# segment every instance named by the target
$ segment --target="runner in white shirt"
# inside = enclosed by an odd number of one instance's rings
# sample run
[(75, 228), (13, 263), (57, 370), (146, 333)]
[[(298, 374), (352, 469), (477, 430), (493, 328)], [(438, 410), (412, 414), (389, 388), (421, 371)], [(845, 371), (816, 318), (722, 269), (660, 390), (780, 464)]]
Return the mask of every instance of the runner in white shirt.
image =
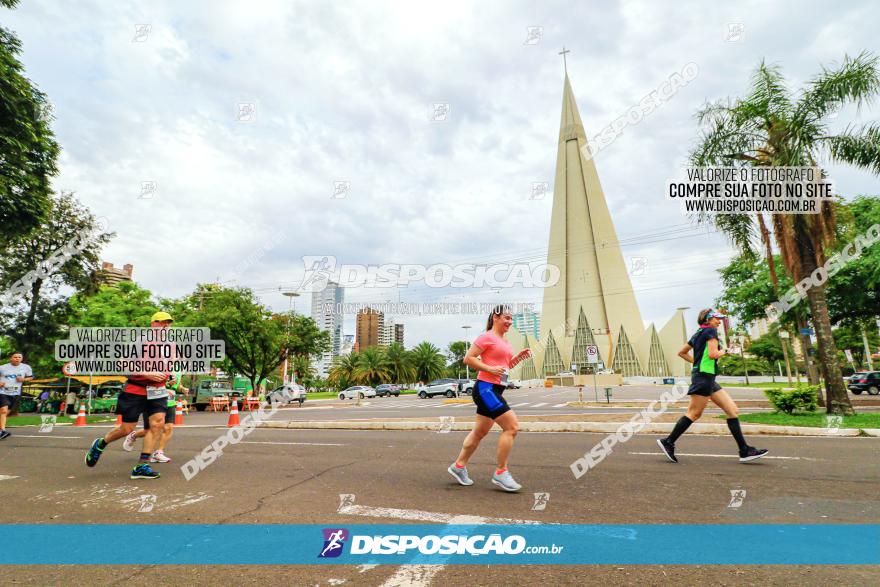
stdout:
[(33, 373), (31, 367), (23, 362), (23, 354), (15, 351), (10, 358), (10, 362), (0, 366), (0, 440), (4, 440), (12, 435), (6, 429), (7, 414), (14, 405), (16, 398), (20, 396), (23, 382), (33, 379)]

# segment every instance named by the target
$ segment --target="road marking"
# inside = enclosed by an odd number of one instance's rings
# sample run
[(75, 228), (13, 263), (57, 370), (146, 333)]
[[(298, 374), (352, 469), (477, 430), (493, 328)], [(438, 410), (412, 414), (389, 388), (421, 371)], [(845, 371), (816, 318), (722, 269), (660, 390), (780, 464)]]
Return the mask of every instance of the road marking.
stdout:
[(569, 404), (565, 403), (560, 403), (562, 404), (557, 404), (552, 407), (554, 408), (565, 407)]
[(319, 446), (347, 446), (346, 444), (328, 443), (297, 442), (285, 442), (263, 441), (240, 441), (239, 444), (259, 444), (282, 445), (296, 445)]
[[(539, 521), (498, 518), (490, 518), (468, 515), (459, 515), (413, 510), (353, 505), (340, 505), (338, 513), (345, 514), (387, 518), (395, 518), (420, 521), (440, 522), (448, 524), (462, 524), (466, 525), (487, 524), (521, 524), (540, 525)], [(381, 587), (396, 587), (429, 586), (435, 575), (445, 568), (444, 564), (423, 565), (401, 565), (392, 576), (383, 583)]]
[[(719, 458), (739, 458), (738, 455), (720, 454), (683, 453), (677, 453), (676, 456), (708, 457)], [(793, 460), (800, 460), (815, 461), (819, 459), (803, 457), (777, 456), (765, 456), (764, 459)], [(630, 452), (631, 455), (659, 455), (663, 454), (659, 452)]]
[(373, 517), (394, 518), (426, 522), (431, 522), (451, 524), (494, 524), (535, 525), (542, 523), (538, 521), (502, 518), (489, 518), (477, 516), (440, 513), (417, 510), (412, 510), (392, 508), (386, 508), (358, 505), (339, 506), (338, 513), (343, 514)]
[(527, 406), (532, 402), (522, 402), (524, 403), (513, 404), (509, 406), (512, 408), (520, 407)]
[(532, 406), (534, 408), (536, 408), (548, 405), (547, 403), (539, 403)]
[(27, 435), (15, 434), (14, 437), (23, 438), (42, 438), (65, 439), (80, 439), (84, 437), (78, 437), (66, 436), (57, 436), (47, 433), (46, 434), (32, 435)]
[(19, 478), (19, 476), (7, 475), (0, 475), (0, 481), (7, 480), (16, 479), (14, 478)]

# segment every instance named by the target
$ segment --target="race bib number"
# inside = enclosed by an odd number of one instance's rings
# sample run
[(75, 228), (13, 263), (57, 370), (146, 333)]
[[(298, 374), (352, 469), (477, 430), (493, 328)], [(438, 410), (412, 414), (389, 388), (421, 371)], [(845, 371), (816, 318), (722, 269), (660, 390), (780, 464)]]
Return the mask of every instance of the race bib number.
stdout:
[(164, 386), (146, 386), (148, 400), (149, 399), (155, 399), (166, 398), (168, 395), (166, 388)]

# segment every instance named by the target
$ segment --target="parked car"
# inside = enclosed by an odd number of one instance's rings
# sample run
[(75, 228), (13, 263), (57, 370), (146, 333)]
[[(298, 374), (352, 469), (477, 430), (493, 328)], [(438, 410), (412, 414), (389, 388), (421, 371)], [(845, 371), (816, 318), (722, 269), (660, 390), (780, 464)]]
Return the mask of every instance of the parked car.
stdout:
[(438, 379), (430, 382), (419, 389), (418, 396), (422, 399), (439, 395), (444, 395), (452, 399), (458, 395), (458, 379)]
[(285, 403), (283, 404), (298, 402), (300, 406), (303, 405), (307, 395), (305, 388), (300, 385), (291, 383), (283, 385), (268, 393), (267, 398), (270, 403)]
[(392, 396), (399, 397), (400, 393), (400, 387), (395, 385), (389, 384), (382, 384), (375, 387), (376, 395), (379, 397)]
[(847, 388), (854, 394), (858, 395), (865, 391), (870, 395), (876, 395), (880, 394), (880, 372), (876, 371), (870, 372), (860, 373), (858, 379), (851, 378)]
[(353, 399), (358, 397), (362, 399), (366, 397), (376, 397), (377, 393), (376, 389), (369, 386), (352, 386), (339, 393), (338, 397), (340, 400), (349, 399)]
[(518, 381), (514, 380), (509, 380), (507, 385), (507, 389), (520, 389), (522, 384)]
[(848, 384), (853, 381), (859, 379), (863, 377), (868, 373), (866, 372), (855, 372), (851, 375), (846, 377), (844, 377), (844, 381)]
[(460, 394), (472, 395), (474, 388), (475, 384), (475, 380), (469, 379), (458, 379), (459, 387), (458, 391)]

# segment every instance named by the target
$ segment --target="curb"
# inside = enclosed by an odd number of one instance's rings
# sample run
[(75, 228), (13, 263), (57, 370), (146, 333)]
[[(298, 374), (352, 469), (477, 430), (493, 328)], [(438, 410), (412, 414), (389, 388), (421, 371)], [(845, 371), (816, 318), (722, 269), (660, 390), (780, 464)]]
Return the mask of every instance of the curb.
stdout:
[[(257, 423), (256, 427), (263, 428), (304, 429), (431, 431), (471, 431), (472, 422), (439, 421), (266, 421)], [(794, 436), (853, 437), (864, 435), (880, 437), (880, 429), (839, 429), (833, 432), (823, 428), (786, 426), (775, 426), (742, 424), (743, 432), (748, 434)], [(520, 432), (566, 432), (615, 433), (628, 422), (520, 422)], [(695, 423), (689, 428), (688, 433), (715, 435), (730, 435), (726, 424)], [(649, 423), (642, 428), (639, 434), (667, 434), (674, 428), (674, 423)]]

